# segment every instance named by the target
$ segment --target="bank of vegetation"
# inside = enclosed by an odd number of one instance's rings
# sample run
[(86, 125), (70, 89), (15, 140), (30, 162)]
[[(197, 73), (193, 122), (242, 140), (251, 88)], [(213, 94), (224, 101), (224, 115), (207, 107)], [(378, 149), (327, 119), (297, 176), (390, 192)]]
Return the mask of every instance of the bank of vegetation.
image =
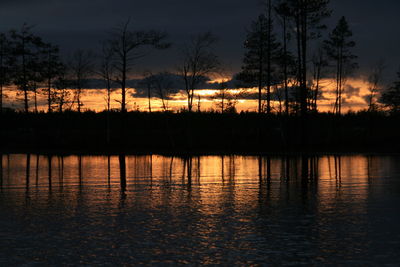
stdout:
[(285, 116), (250, 113), (219, 113), (201, 112), (165, 113), (161, 112), (147, 113), (142, 112), (112, 113), (75, 112), (26, 114), (24, 113), (8, 112), (1, 119), (0, 144), (3, 151), (50, 151), (69, 152), (156, 153), (253, 153), (315, 152), (399, 152), (400, 115), (387, 116), (383, 113), (351, 113), (340, 116), (324, 113), (310, 114), (306, 123), (299, 116)]

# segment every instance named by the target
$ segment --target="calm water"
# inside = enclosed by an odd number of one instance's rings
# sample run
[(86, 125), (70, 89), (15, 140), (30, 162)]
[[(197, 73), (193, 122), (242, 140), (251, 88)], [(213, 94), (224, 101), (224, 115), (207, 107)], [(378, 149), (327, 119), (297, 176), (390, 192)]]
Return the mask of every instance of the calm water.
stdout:
[(213, 156), (186, 158), (155, 156), (70, 156), (2, 155), (0, 186), (0, 265), (92, 265), (139, 264), (158, 265), (197, 264), (252, 265), (363, 265), (400, 265), (400, 157), (324, 156), (315, 158), (299, 158), (231, 156)]

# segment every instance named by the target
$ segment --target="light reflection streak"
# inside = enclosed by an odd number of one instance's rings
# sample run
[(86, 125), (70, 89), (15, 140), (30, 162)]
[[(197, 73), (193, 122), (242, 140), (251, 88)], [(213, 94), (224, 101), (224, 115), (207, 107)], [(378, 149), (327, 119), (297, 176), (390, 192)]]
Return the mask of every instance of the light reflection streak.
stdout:
[[(193, 157), (166, 157), (158, 155), (134, 156), (125, 155), (111, 156), (52, 156), (20, 155), (2, 155), (1, 162), (0, 186), (2, 190), (24, 188), (32, 198), (31, 189), (36, 188), (36, 197), (43, 198), (42, 191), (59, 192), (66, 194), (78, 194), (72, 199), (88, 202), (95, 201), (98, 197), (87, 192), (92, 188), (107, 188), (110, 199), (113, 192), (121, 191), (121, 198), (118, 205), (124, 206), (134, 190), (141, 190), (148, 193), (149, 200), (136, 200), (145, 206), (154, 205), (178, 205), (181, 198), (189, 199), (202, 206), (200, 211), (206, 214), (218, 214), (227, 205), (236, 210), (245, 210), (255, 208), (260, 205), (261, 209), (281, 203), (293, 202), (299, 195), (299, 187), (301, 191), (301, 200), (306, 202), (317, 198), (319, 212), (331, 212), (338, 200), (358, 203), (358, 207), (352, 206), (353, 210), (362, 210), (370, 192), (374, 177), (381, 175), (382, 170), (378, 158), (362, 156), (286, 157), (215, 156)], [(256, 185), (259, 190), (254, 190)]]

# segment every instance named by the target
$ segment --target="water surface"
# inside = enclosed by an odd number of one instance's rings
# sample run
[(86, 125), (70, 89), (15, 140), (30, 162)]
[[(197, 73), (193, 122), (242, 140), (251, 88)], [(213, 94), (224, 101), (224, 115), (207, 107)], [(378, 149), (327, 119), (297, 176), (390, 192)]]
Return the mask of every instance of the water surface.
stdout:
[(329, 265), (346, 264), (364, 265), (400, 264), (400, 158), (393, 156), (254, 157), (248, 156), (165, 157), (156, 155), (138, 156), (42, 156), (21, 154), (1, 156), (0, 195), (0, 265), (41, 265), (45, 264), (88, 265), (140, 264), (155, 265), (197, 264), (276, 265)]

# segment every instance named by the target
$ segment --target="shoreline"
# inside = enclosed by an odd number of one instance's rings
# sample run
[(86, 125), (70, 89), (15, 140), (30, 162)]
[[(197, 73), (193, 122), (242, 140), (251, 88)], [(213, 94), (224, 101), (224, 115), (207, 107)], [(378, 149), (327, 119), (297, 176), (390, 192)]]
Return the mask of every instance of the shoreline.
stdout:
[(75, 112), (59, 113), (24, 113), (10, 112), (0, 115), (0, 152), (27, 152), (49, 154), (127, 154), (138, 155), (142, 154), (181, 155), (273, 155), (360, 154), (400, 154), (400, 116), (393, 115), (361, 113), (338, 116), (324, 113), (310, 114), (305, 122), (300, 116), (285, 116), (248, 113), (234, 113), (230, 114), (210, 113), (143, 113), (139, 112), (119, 113), (79, 113)]
[(377, 151), (335, 151), (331, 150), (321, 151), (273, 151), (269, 152), (263, 151), (254, 151), (234, 150), (230, 151), (222, 150), (194, 150), (190, 151), (186, 150), (176, 150), (172, 151), (162, 150), (99, 150), (82, 149), (80, 150), (72, 149), (71, 150), (65, 149), (35, 149), (29, 148), (25, 149), (21, 148), (15, 149), (10, 148), (4, 149), (0, 148), (0, 154), (6, 155), (19, 154), (47, 155), (62, 156), (80, 155), (83, 156), (116, 156), (120, 155), (131, 156), (145, 156), (150, 155), (170, 157), (181, 157), (204, 156), (261, 156), (282, 157), (319, 156), (334, 156), (338, 155), (343, 156), (353, 156), (357, 155), (370, 156), (400, 156), (400, 152), (387, 150)]

